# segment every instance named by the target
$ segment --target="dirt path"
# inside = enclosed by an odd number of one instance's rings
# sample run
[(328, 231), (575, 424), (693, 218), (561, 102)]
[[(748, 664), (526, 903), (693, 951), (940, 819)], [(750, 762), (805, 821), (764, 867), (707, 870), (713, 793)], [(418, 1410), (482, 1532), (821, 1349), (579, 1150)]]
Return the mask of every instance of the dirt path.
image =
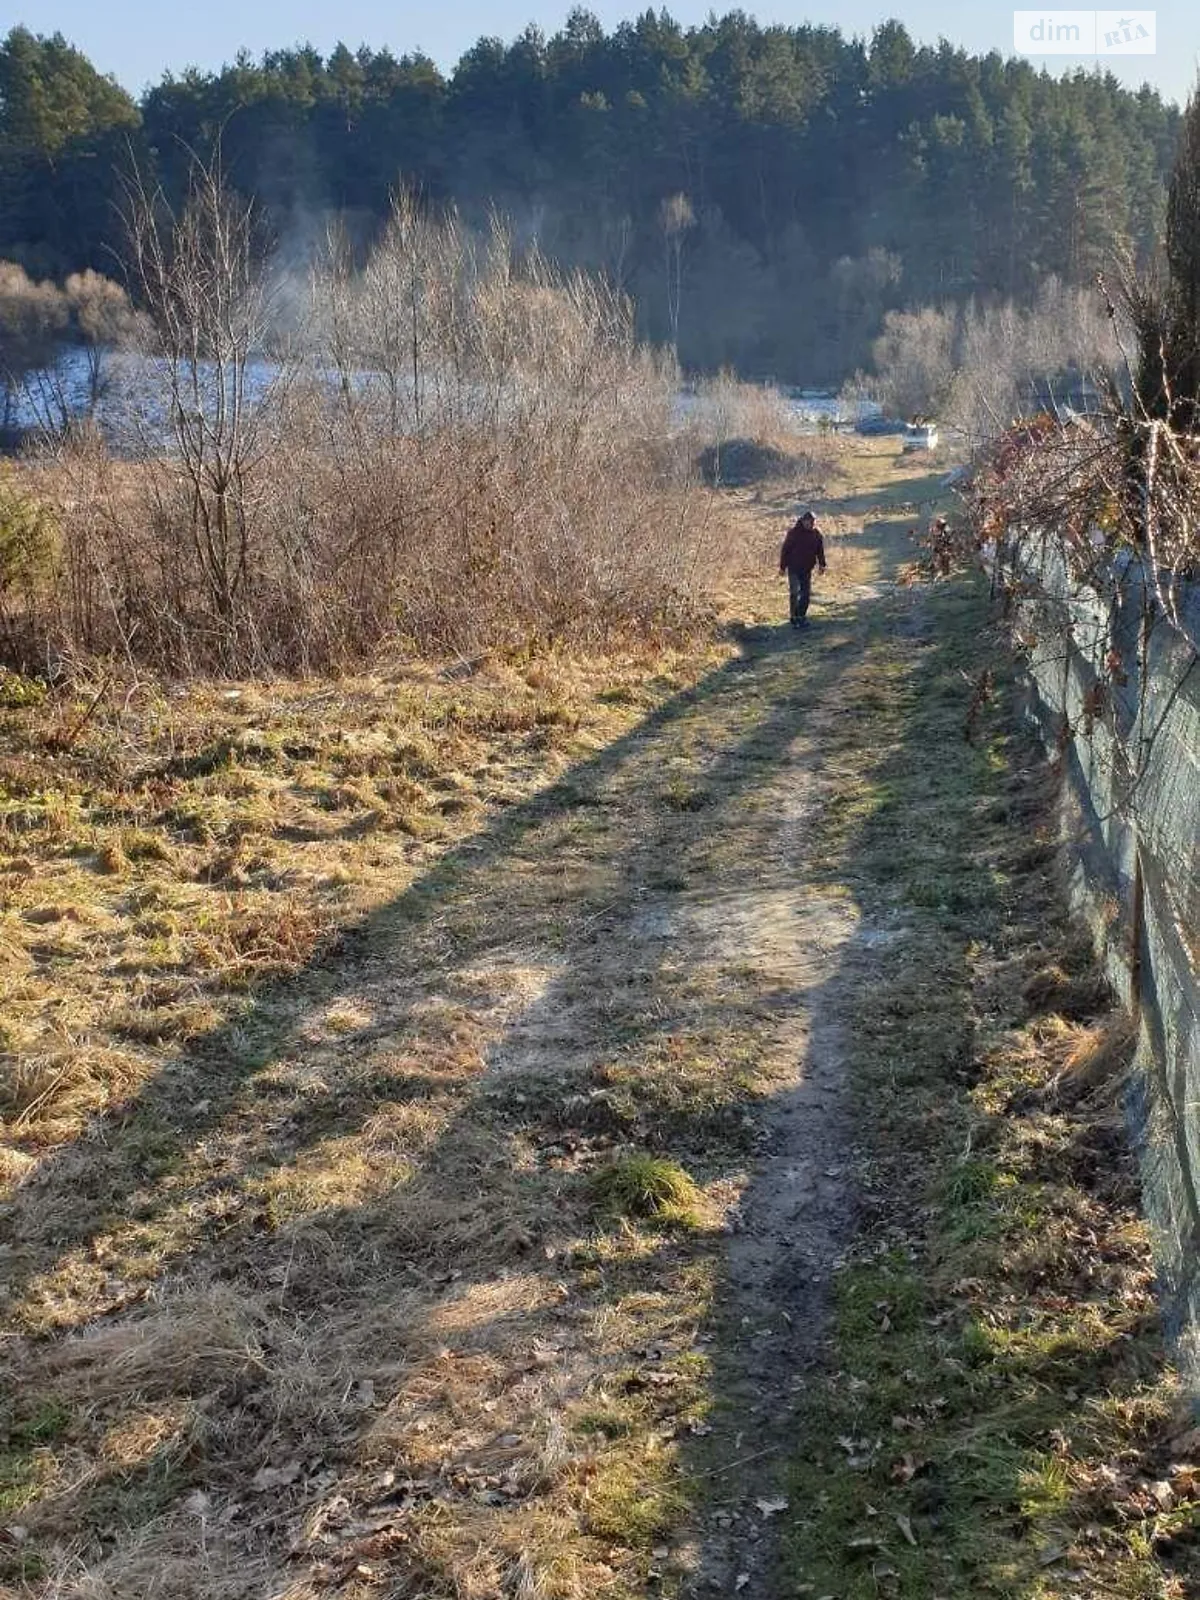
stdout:
[(863, 718), (858, 697), (872, 650), (880, 639), (916, 630), (921, 594), (900, 588), (895, 578), (901, 563), (911, 558), (907, 520), (885, 519), (849, 527), (859, 561), (855, 582), (840, 583), (814, 626), (793, 648), (818, 655), (817, 691), (760, 799), (774, 819), (774, 832), (746, 854), (760, 863), (756, 878), (726, 899), (719, 883), (710, 886), (708, 916), (727, 954), (755, 962), (762, 981), (792, 987), (798, 1006), (776, 1037), (778, 1088), (762, 1107), (750, 1180), (732, 1213), (716, 1319), (718, 1352), (714, 1387), (721, 1397), (707, 1449), (698, 1453), (702, 1514), (680, 1553), (687, 1594), (743, 1595), (748, 1600), (774, 1600), (782, 1593), (778, 1533), (787, 1524), (789, 1467), (801, 1434), (800, 1417), (806, 1390), (823, 1363), (830, 1280), (853, 1230), (856, 1202), (846, 1020), (861, 993), (880, 980), (880, 952), (890, 932), (865, 920), (857, 899), (829, 868), (838, 830), (829, 820), (854, 795), (855, 767), (839, 759), (839, 732)]

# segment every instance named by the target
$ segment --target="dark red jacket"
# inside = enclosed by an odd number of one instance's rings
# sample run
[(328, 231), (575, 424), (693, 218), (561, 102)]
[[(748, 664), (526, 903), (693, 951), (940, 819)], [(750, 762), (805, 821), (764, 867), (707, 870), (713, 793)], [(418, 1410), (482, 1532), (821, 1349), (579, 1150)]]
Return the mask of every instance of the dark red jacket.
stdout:
[(780, 571), (796, 571), (809, 574), (818, 565), (823, 572), (826, 565), (823, 537), (816, 526), (807, 529), (799, 520), (789, 531), (782, 546), (780, 558)]

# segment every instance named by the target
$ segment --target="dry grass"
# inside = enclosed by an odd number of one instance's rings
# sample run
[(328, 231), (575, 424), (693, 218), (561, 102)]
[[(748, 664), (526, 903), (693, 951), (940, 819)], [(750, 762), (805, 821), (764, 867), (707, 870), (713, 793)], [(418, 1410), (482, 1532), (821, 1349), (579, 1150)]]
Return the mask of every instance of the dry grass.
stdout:
[[(3, 943), (11, 973), (5, 1037), (10, 1311), (28, 1332), (54, 1338), (13, 1347), (3, 1507), (20, 1534), (4, 1554), (7, 1576), (61, 1586), (86, 1568), (81, 1594), (139, 1596), (151, 1581), (178, 1594), (274, 1593), (291, 1544), (322, 1591), (334, 1579), (367, 1593), (372, 1569), (409, 1572), (398, 1592), (488, 1593), (534, 1559), (544, 1592), (582, 1592), (605, 1564), (595, 1535), (578, 1547), (577, 1489), (596, 1452), (565, 1436), (560, 1420), (594, 1382), (607, 1296), (573, 1305), (548, 1276), (545, 1238), (588, 1225), (584, 1194), (556, 1222), (555, 1180), (538, 1146), (471, 1094), (517, 995), (495, 946), (514, 932), (500, 882), (459, 893), (453, 884), (509, 816), (695, 676), (705, 657), (475, 662), (337, 685), (214, 686), (113, 695), (71, 752), (38, 758), (74, 707), (6, 714), (5, 774), (30, 778), (6, 788)], [(571, 883), (541, 885), (513, 869), (528, 937), (544, 941)], [(329, 1507), (350, 1493), (353, 1515)]]
[[(498, 659), (342, 682), (164, 688), (140, 680), (111, 688), (85, 736), (66, 754), (54, 746), (87, 694), (65, 689), (37, 710), (6, 712), (0, 758), (4, 891), (0, 946), (10, 979), (4, 1041), (10, 1057), (3, 1102), (23, 1141), (56, 1141), (78, 1130), (83, 1117), (138, 1090), (177, 1044), (202, 1036), (236, 1013), (244, 992), (311, 964), (340, 928), (400, 892), (454, 839), (478, 826), (483, 807), (513, 805), (577, 754), (621, 731), (639, 702), (645, 660), (634, 654), (587, 662), (506, 663)], [(333, 1030), (354, 1031), (353, 1004), (348, 1001), (327, 1022)], [(661, 681), (670, 683), (683, 658), (660, 655)]]
[[(32, 1594), (134, 1600), (154, 1591), (204, 1600), (390, 1596), (569, 1599), (643, 1592), (691, 1497), (684, 1462), (715, 1401), (711, 1333), (726, 1228), (746, 1183), (760, 1104), (793, 1074), (807, 990), (821, 975), (795, 971), (796, 917), (810, 867), (774, 852), (813, 707), (822, 706), (827, 897), (856, 893), (833, 858), (878, 803), (864, 777), (863, 714), (888, 738), (896, 706), (857, 662), (867, 634), (847, 600), (880, 577), (879, 550), (837, 530), (818, 604), (827, 622), (827, 655), (775, 648), (785, 604), (772, 568), (790, 504), (745, 494), (719, 502), (740, 575), (725, 598), (726, 632), (670, 651), (483, 656), (338, 682), (111, 686), (78, 738), (65, 740), (92, 696), (64, 687), (39, 708), (3, 711), (3, 956), (8, 993), (4, 1276), (10, 1319), (0, 1472), (3, 1580)], [(880, 444), (840, 446), (853, 519), (895, 470), (915, 498), (922, 479)], [(765, 860), (779, 902), (761, 892)]]

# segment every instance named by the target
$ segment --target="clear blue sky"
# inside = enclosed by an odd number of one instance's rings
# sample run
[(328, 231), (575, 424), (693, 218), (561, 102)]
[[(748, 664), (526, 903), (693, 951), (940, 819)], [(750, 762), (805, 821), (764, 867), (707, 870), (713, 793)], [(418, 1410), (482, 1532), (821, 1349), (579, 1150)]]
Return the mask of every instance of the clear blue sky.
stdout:
[[(256, 55), (265, 49), (309, 42), (325, 53), (340, 39), (349, 45), (388, 46), (397, 54), (420, 47), (446, 69), (483, 33), (510, 38), (532, 20), (553, 33), (570, 10), (570, 0), (549, 4), (544, 0), (445, 0), (439, 5), (357, 0), (125, 0), (105, 5), (87, 0), (6, 0), (5, 13), (38, 33), (62, 32), (103, 69), (136, 93), (169, 69), (178, 72), (191, 65), (215, 69), (245, 47)], [(763, 21), (837, 23), (846, 33), (864, 33), (888, 16), (899, 16), (918, 40), (933, 42), (943, 35), (973, 51), (1012, 50), (1012, 9), (989, 0), (953, 3), (936, 0), (845, 0), (840, 4), (819, 0), (763, 0), (760, 6), (746, 2), (743, 8)], [(1128, 84), (1150, 81), (1167, 96), (1183, 101), (1195, 81), (1200, 50), (1200, 11), (1195, 0), (1161, 0), (1157, 7), (1157, 54), (1107, 63)], [(589, 6), (608, 28), (646, 8), (643, 0), (612, 4), (597, 0)], [(701, 22), (712, 8), (708, 0), (680, 0), (667, 8), (681, 23)], [(1060, 56), (1046, 63), (1056, 70), (1073, 64)], [(1024, 9), (1035, 9), (1036, 0), (1019, 0)]]

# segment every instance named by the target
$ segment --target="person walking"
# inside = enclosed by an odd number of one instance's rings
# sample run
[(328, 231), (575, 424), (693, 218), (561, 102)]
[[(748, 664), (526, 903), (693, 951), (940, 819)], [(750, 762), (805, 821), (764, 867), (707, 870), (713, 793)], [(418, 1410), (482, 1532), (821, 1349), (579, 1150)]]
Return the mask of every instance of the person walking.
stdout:
[(812, 576), (814, 569), (827, 570), (823, 537), (812, 511), (805, 511), (787, 534), (780, 553), (780, 574), (788, 577), (791, 626), (798, 629), (805, 625), (811, 598)]

